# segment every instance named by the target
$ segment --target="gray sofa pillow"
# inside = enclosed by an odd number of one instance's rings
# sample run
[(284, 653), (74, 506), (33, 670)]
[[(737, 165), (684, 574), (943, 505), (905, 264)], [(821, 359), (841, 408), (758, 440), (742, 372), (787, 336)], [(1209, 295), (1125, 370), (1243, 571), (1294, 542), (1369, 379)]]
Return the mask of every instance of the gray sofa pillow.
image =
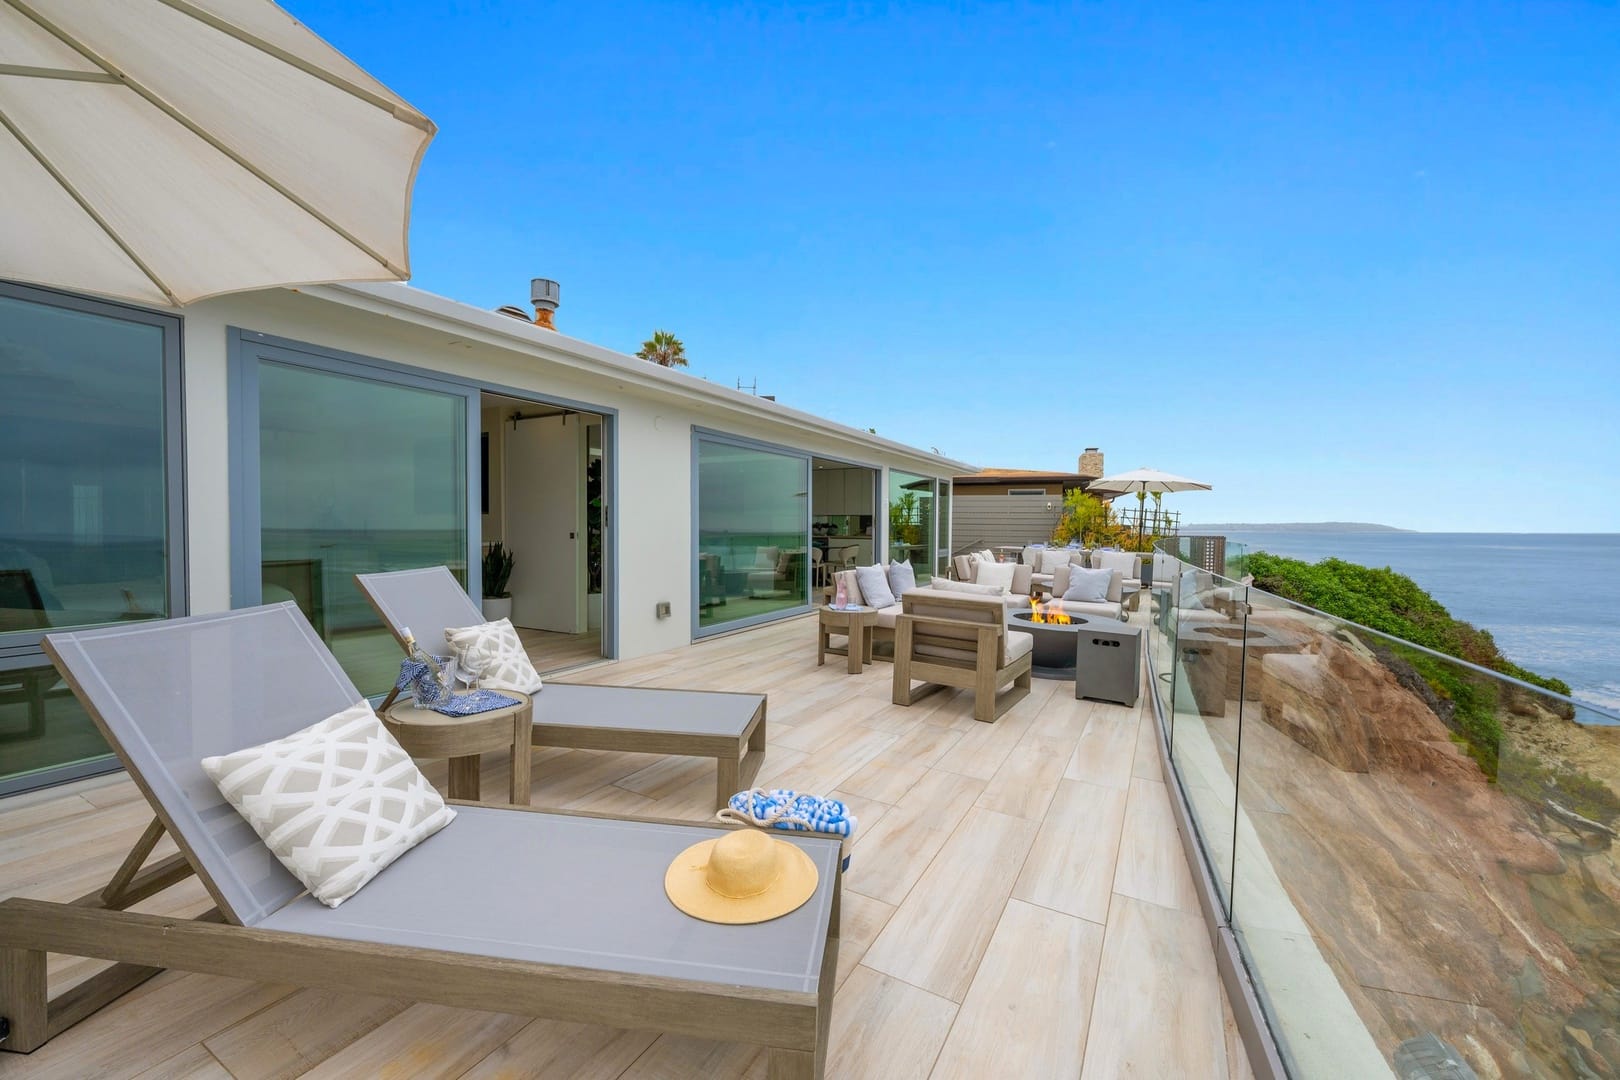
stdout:
[(864, 567), (857, 567), (855, 571), (857, 581), (866, 605), (877, 608), (881, 608), (891, 606), (898, 602), (889, 586), (886, 571), (882, 565), (875, 565)]

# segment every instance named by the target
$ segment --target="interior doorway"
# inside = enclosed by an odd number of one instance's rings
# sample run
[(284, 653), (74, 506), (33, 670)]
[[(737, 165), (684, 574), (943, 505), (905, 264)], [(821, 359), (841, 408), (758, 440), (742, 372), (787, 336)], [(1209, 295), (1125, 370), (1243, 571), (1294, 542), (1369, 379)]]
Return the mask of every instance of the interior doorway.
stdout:
[[(497, 543), (513, 557), (508, 583), (509, 615), (537, 668), (543, 675), (603, 658), (603, 612), (607, 586), (604, 416), (558, 405), (487, 393), (481, 395), (481, 534), (486, 555)], [(486, 604), (494, 599), (487, 567), (484, 577)]]

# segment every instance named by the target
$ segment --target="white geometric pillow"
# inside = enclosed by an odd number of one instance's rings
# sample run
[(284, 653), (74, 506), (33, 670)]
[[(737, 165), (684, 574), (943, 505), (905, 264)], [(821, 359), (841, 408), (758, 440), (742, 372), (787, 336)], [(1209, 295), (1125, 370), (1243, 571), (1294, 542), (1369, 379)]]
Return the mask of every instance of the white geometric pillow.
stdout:
[(460, 668), (470, 676), (476, 677), (481, 688), (514, 691), (526, 694), (537, 693), (542, 687), (542, 683), (509, 619), (503, 619), (462, 628), (447, 628), (444, 632)]
[(335, 908), (396, 859), (453, 820), (455, 814), (377, 718), (367, 702), (361, 701), (325, 720), (278, 740), (202, 761), (202, 768), (281, 862), (322, 903)]

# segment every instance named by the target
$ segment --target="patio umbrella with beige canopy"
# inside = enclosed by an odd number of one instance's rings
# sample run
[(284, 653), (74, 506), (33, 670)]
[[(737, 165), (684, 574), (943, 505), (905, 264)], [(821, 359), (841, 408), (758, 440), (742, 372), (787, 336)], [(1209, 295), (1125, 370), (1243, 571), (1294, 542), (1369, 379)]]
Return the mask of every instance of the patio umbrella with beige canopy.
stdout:
[(7, 193), (0, 203), (0, 277), (160, 304), (182, 304), (210, 295), (281, 285), (342, 280), (400, 280), (409, 277), (407, 237), (411, 192), (418, 164), (436, 129), (431, 121), (268, 0), (0, 0), (0, 172)]
[(1141, 468), (1092, 481), (1086, 489), (1088, 493), (1113, 496), (1135, 493), (1139, 502), (1138, 535), (1142, 535), (1145, 512), (1145, 498), (1150, 493), (1161, 494), (1167, 492), (1202, 490), (1213, 490), (1209, 484), (1147, 468)]

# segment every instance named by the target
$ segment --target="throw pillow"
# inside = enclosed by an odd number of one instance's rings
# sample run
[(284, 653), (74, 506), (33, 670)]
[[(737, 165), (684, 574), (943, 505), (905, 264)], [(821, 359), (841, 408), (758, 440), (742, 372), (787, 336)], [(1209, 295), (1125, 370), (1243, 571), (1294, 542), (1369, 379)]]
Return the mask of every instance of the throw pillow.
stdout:
[(989, 549), (983, 549), (973, 553), (974, 557), (980, 561), (985, 562), (993, 562), (997, 561), (993, 552)]
[(318, 723), (278, 740), (201, 761), (203, 770), (281, 862), (323, 904), (335, 908), (411, 848), (448, 824), (456, 816), (378, 719), (368, 703), (363, 700)]
[(867, 606), (881, 608), (892, 606), (898, 602), (889, 587), (886, 571), (882, 565), (875, 565), (864, 567), (857, 567), (855, 572), (858, 585)]
[(1045, 574), (1053, 574), (1059, 566), (1068, 565), (1071, 560), (1070, 553), (1065, 549), (1058, 549), (1048, 548), (1040, 551), (1039, 556), (1040, 563), (1038, 572)]
[(904, 592), (917, 587), (914, 567), (908, 562), (891, 562), (887, 569), (887, 578), (890, 590), (896, 599), (902, 596)]
[(542, 687), (542, 680), (534, 668), (511, 621), (505, 618), (492, 622), (459, 628), (446, 628), (444, 633), (460, 668), (470, 676), (476, 678), (481, 688), (512, 691), (528, 694), (538, 692)]
[(1081, 602), (1103, 602), (1107, 600), (1109, 588), (1114, 572), (1106, 569), (1088, 569), (1076, 566), (1069, 566), (1068, 586), (1060, 599)]
[(994, 586), (1002, 593), (1010, 591), (1016, 570), (1015, 565), (1010, 563), (981, 562), (976, 566), (975, 584)]

